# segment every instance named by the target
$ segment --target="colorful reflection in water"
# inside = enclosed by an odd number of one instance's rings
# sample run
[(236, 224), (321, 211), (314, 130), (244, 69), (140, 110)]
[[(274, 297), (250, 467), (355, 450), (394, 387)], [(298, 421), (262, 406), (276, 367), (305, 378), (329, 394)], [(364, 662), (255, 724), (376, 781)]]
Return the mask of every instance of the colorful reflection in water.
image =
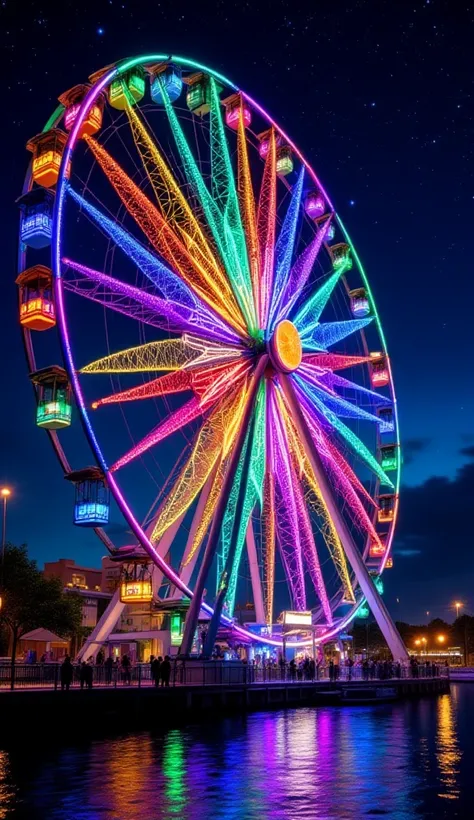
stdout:
[(25, 746), (0, 750), (0, 820), (182, 820), (300, 820), (336, 820), (380, 816), (395, 820), (418, 818), (474, 818), (474, 732), (474, 684), (453, 685), (452, 695), (376, 707), (322, 708), (260, 713), (160, 732), (141, 732), (119, 737), (44, 747), (44, 739), (31, 737)]

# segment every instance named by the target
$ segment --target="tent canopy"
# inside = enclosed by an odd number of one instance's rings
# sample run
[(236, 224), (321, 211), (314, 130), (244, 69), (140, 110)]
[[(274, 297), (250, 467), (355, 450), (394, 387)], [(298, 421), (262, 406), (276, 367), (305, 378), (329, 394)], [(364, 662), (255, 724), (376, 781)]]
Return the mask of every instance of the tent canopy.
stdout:
[(21, 640), (26, 641), (24, 640), (32, 641), (50, 643), (54, 643), (63, 645), (67, 645), (68, 641), (58, 636), (49, 630), (42, 628), (38, 628), (23, 635)]

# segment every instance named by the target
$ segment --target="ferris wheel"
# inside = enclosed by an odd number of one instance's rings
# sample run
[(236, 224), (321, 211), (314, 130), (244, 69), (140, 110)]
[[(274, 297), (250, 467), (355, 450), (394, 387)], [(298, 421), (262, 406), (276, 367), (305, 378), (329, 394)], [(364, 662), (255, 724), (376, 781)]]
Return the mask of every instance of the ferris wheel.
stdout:
[[(115, 548), (106, 533), (111, 495), (143, 552), (168, 581), (168, 593), (191, 598), (181, 650), (189, 653), (201, 609), (210, 616), (209, 649), (220, 625), (252, 641), (281, 646), (277, 623), (281, 610), (310, 613), (318, 643), (338, 635), (370, 606), (396, 657), (406, 652), (382, 599), (382, 572), (392, 565), (391, 549), (398, 508), (400, 456), (396, 402), (389, 357), (373, 296), (359, 258), (319, 178), (292, 140), (257, 102), (219, 73), (188, 59), (157, 54), (123, 61), (100, 71), (64, 94), (44, 130), (27, 143), (33, 156), (20, 201), (20, 316), (37, 404), (37, 424), (48, 431), (67, 477), (76, 486), (75, 524), (93, 526), (112, 553)], [(95, 465), (72, 470), (64, 448), (74, 400)], [(257, 626), (241, 626), (234, 618), (236, 603), (250, 597)], [(52, 328), (57, 327), (63, 365), (52, 364)]]

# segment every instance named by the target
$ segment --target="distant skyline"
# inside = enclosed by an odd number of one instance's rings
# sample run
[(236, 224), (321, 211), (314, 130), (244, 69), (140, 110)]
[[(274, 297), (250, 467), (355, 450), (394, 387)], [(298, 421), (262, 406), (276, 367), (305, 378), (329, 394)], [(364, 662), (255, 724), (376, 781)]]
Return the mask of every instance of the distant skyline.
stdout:
[[(474, 570), (471, 510), (474, 493), (474, 399), (472, 317), (474, 291), (470, 243), (474, 213), (473, 112), (471, 51), (474, 22), (472, 13), (446, 1), (410, 3), (363, 0), (350, 7), (338, 0), (311, 8), (303, 0), (262, 2), (256, 12), (250, 4), (211, 2), (179, 5), (90, 2), (58, 4), (33, 0), (27, 8), (7, 3), (0, 8), (0, 43), (7, 79), (2, 98), (9, 124), (2, 129), (3, 180), (0, 207), (2, 230), (2, 320), (0, 329), (4, 383), (0, 414), (0, 481), (13, 489), (8, 505), (8, 538), (17, 543), (28, 542), (30, 553), (39, 563), (67, 556), (85, 564), (98, 565), (104, 550), (93, 534), (72, 526), (72, 488), (65, 482), (45, 433), (34, 426), (34, 404), (17, 320), (16, 271), (17, 212), (14, 200), (20, 195), (29, 156), (24, 147), (27, 139), (40, 130), (55, 106), (59, 94), (117, 58), (158, 50), (188, 55), (225, 73), (269, 109), (288, 131), (317, 170), (349, 230), (369, 276), (387, 338), (397, 392), (404, 459), (399, 526), (395, 537), (394, 568), (384, 575), (387, 602), (395, 618), (422, 623), (429, 614), (451, 620), (450, 603), (459, 598), (474, 613)], [(78, 423), (62, 435), (77, 465), (88, 456)], [(109, 531), (124, 537), (125, 525), (115, 513)]]

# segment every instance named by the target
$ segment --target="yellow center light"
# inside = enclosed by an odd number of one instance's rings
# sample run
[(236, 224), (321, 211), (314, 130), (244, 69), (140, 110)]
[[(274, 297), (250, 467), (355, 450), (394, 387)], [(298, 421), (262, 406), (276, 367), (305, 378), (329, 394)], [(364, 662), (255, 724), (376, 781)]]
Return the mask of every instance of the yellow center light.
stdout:
[(302, 346), (299, 334), (293, 323), (288, 320), (283, 320), (277, 324), (270, 345), (270, 353), (273, 364), (279, 370), (285, 372), (291, 372), (298, 368), (302, 359)]

